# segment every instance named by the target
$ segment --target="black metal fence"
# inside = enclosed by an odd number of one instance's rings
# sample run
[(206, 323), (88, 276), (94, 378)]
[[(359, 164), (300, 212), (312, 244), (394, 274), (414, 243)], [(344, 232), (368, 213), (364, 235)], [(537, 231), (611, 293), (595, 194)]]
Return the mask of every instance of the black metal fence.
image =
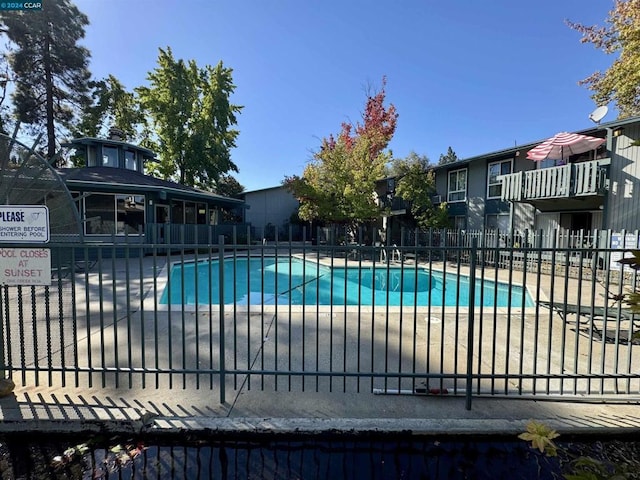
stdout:
[[(212, 389), (223, 403), (231, 391), (254, 390), (373, 392), (387, 394), (448, 394), (466, 396), (468, 409), (473, 395), (622, 399), (640, 395), (639, 320), (620, 299), (638, 286), (636, 271), (616, 262), (637, 246), (638, 233), (593, 232), (572, 237), (581, 243), (535, 237), (465, 232), (432, 232), (427, 241), (416, 240), (410, 245), (386, 245), (379, 241), (314, 244), (304, 240), (238, 241), (238, 231), (209, 243), (147, 243), (137, 236), (129, 242), (81, 243), (53, 241), (45, 246), (51, 253), (51, 282), (47, 285), (4, 285), (0, 287), (0, 325), (2, 370), (24, 385), (136, 388)], [(4, 244), (0, 250), (28, 248), (34, 245)]]

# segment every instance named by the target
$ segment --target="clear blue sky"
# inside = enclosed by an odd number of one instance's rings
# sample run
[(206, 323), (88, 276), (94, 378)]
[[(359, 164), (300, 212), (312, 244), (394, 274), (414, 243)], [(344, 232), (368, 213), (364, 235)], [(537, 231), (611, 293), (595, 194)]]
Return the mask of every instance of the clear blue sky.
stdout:
[[(588, 90), (576, 83), (598, 69), (605, 70), (615, 59), (580, 41), (580, 34), (564, 25), (565, 19), (586, 24), (603, 24), (613, 2), (609, 0), (248, 0), (75, 0), (76, 4), (91, 20), (84, 43), (92, 51), (91, 70), (97, 79), (113, 74), (129, 88), (147, 84), (146, 74), (156, 66), (158, 48), (170, 46), (176, 58), (193, 59), (201, 66), (220, 62), (232, 69), (236, 90), (231, 101), (245, 107), (238, 120), (239, 138), (231, 156), (239, 168), (238, 180), (249, 190), (278, 186), (285, 175), (300, 174), (323, 137), (338, 132), (343, 121), (357, 122), (365, 104), (367, 89), (380, 87), (383, 75), (387, 77), (387, 102), (395, 105), (399, 114), (396, 134), (390, 146), (395, 157), (404, 157), (413, 150), (434, 162), (451, 146), (461, 159), (545, 138), (559, 132), (591, 127), (588, 115), (595, 107)], [(605, 121), (616, 118), (611, 109)]]

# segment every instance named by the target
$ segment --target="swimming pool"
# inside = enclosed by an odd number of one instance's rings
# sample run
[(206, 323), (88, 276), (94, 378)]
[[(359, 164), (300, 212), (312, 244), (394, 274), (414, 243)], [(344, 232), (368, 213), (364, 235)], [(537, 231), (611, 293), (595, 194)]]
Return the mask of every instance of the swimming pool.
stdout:
[[(246, 258), (229, 258), (224, 261), (224, 303), (240, 305), (252, 304), (362, 306), (380, 305), (399, 306), (469, 306), (469, 277), (435, 271), (419, 266), (375, 266), (361, 267), (329, 266), (293, 257), (250, 257)], [(168, 281), (160, 299), (160, 304), (181, 305), (204, 305), (220, 303), (219, 274), (219, 261), (188, 262), (172, 265)], [(505, 307), (509, 305), (516, 307), (535, 305), (523, 287), (486, 281), (476, 283), (475, 305)]]

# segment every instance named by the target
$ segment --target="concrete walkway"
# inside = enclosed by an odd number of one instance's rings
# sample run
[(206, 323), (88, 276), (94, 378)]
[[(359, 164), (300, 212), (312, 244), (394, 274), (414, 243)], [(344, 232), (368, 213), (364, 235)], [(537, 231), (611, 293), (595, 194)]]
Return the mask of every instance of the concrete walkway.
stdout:
[(516, 435), (524, 430), (528, 421), (533, 419), (547, 424), (563, 434), (623, 434), (640, 433), (640, 403), (636, 399), (618, 403), (610, 403), (492, 398), (473, 398), (471, 411), (465, 408), (465, 399), (460, 397), (425, 395), (378, 395), (369, 393), (262, 392), (257, 384), (255, 389), (241, 389), (230, 394), (230, 401), (222, 405), (206, 386), (200, 390), (164, 389), (89, 389), (34, 387), (17, 387), (13, 395), (0, 399), (0, 432), (26, 431), (59, 432), (104, 431), (121, 433), (150, 432), (213, 431), (231, 433), (243, 433), (400, 432), (436, 435), (471, 434), (479, 435), (492, 434)]

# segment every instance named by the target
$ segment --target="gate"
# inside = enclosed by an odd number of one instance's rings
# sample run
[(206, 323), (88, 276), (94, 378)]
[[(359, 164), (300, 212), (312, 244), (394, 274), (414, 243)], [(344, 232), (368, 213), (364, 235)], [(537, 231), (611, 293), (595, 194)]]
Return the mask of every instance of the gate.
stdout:
[[(624, 249), (611, 248), (610, 233), (606, 242), (585, 247), (544, 246), (541, 238), (508, 246), (463, 234), (452, 237), (442, 234), (440, 238), (458, 238), (422, 246), (396, 246), (348, 244), (326, 245), (287, 241), (238, 243), (221, 236), (216, 244), (148, 244), (138, 240), (122, 243), (51, 242), (52, 277), (50, 286), (0, 286), (0, 318), (3, 371), (19, 384), (58, 387), (211, 389), (222, 402), (238, 391), (256, 389), (298, 392), (372, 392), (382, 394), (443, 394), (465, 396), (470, 409), (473, 396), (623, 399), (640, 395), (638, 321), (618, 299), (637, 284), (637, 272), (614, 262), (624, 255)], [(3, 249), (25, 246), (4, 244)]]

